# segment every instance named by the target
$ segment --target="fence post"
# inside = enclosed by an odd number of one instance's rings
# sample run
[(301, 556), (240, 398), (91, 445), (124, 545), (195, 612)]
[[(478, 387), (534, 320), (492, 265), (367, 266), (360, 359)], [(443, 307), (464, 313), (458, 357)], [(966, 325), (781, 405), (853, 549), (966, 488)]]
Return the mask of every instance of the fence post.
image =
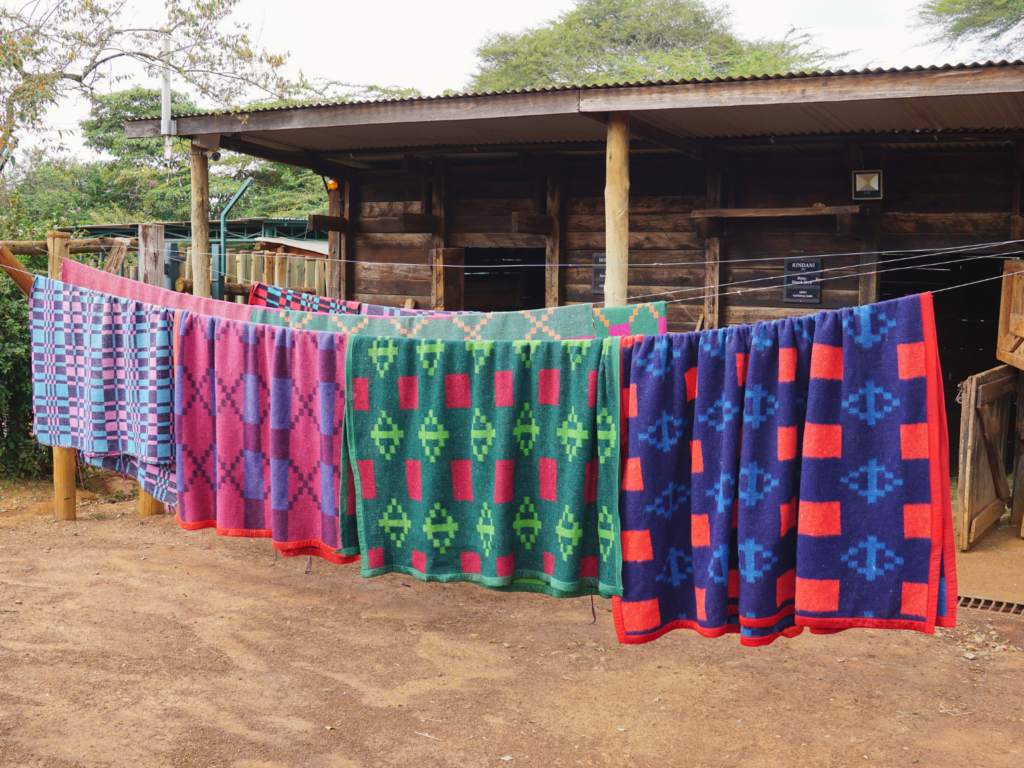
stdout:
[[(73, 448), (61, 447), (53, 447), (53, 453), (54, 475), (53, 474), (55, 515), (58, 520), (68, 520), (72, 521), (76, 519), (76, 489), (75, 485), (76, 453)], [(69, 257), (69, 246), (70, 234), (61, 232), (47, 232), (48, 275), (51, 279), (60, 280), (63, 259)]]
[[(139, 277), (140, 281), (150, 285), (163, 286), (165, 277), (165, 257), (164, 226), (156, 224), (140, 224), (138, 242)], [(164, 513), (164, 507), (159, 501), (142, 489), (140, 483), (139, 500), (139, 516), (143, 517)]]

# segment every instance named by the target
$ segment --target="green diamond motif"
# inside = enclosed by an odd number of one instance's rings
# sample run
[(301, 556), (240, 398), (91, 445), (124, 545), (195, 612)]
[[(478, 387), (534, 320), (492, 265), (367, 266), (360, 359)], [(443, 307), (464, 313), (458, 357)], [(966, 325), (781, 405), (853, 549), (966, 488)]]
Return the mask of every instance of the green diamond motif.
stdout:
[(480, 536), (485, 556), (490, 557), (496, 531), (492, 513), (487, 503), (482, 506), (481, 514), (476, 529)]
[(458, 525), (438, 501), (431, 509), (423, 526), (423, 531), (440, 554), (444, 554), (454, 541), (454, 535), (458, 530)]
[(529, 456), (538, 434), (540, 430), (534, 419), (530, 403), (526, 402), (523, 407), (517, 420), (512, 432), (525, 456)]
[(383, 515), (378, 522), (380, 526), (395, 544), (399, 547), (403, 545), (412, 522), (395, 498), (392, 498)]
[(379, 377), (383, 378), (390, 366), (397, 356), (398, 352), (397, 346), (392, 339), (385, 340), (375, 340), (368, 351), (369, 357), (374, 361)]
[(556, 435), (560, 438), (562, 444), (566, 451), (570, 464), (577, 455), (585, 443), (589, 438), (589, 431), (583, 428), (582, 424), (577, 416), (573, 407), (566, 419), (556, 431)]
[(575, 370), (577, 366), (583, 364), (592, 342), (591, 340), (573, 340), (563, 342), (564, 347), (568, 350), (571, 366), (571, 370)]
[(538, 348), (541, 342), (537, 341), (513, 341), (513, 350), (518, 353), (521, 361), (528, 370), (531, 366), (531, 358), (532, 352)]
[(391, 418), (385, 412), (381, 410), (381, 414), (371, 431), (370, 435), (382, 455), (389, 461), (397, 452), (401, 439), (404, 435), (404, 431), (398, 428)]
[[(429, 376), (433, 376), (437, 369), (439, 357), (444, 348), (443, 342), (438, 340), (430, 342), (424, 341), (417, 346), (417, 351), (424, 369)], [(432, 358), (427, 356), (433, 355)]]
[(492, 424), (480, 410), (476, 408), (471, 430), (472, 451), (477, 460), (482, 462), (489, 452), (496, 434)]
[(468, 341), (466, 346), (474, 356), (474, 372), (479, 374), (486, 361), (492, 353), (494, 348), (494, 341)]
[(559, 546), (563, 561), (567, 562), (569, 557), (571, 556), (583, 535), (583, 531), (575, 519), (567, 504), (564, 511), (557, 524), (555, 532), (559, 539)]
[(611, 458), (615, 447), (617, 430), (613, 419), (609, 413), (607, 408), (602, 408), (597, 417), (597, 427), (598, 451), (599, 463), (604, 464), (605, 460)]
[(530, 550), (537, 541), (542, 525), (541, 521), (536, 513), (535, 507), (529, 497), (525, 497), (517, 512), (513, 525), (515, 532), (526, 549)]
[(435, 463), (445, 445), (447, 438), (451, 436), (430, 409), (427, 416), (419, 429), (418, 434), (424, 449), (429, 458), (431, 463)]
[(606, 506), (602, 506), (598, 516), (598, 534), (602, 561), (607, 562), (609, 557), (614, 550), (616, 537), (615, 538), (614, 521), (613, 515), (608, 510)]

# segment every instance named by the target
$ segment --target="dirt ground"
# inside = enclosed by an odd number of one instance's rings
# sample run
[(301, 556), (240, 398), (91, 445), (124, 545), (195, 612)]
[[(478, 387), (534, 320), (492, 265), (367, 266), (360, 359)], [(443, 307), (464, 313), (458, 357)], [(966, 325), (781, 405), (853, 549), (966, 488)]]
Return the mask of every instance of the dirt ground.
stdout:
[[(826, 637), (806, 635), (759, 649), (742, 648), (735, 636), (710, 641), (680, 630), (643, 647), (617, 645), (608, 602), (598, 602), (596, 624), (591, 625), (590, 601), (495, 593), (472, 585), (427, 585), (404, 576), (360, 580), (355, 567), (316, 562), (307, 574), (307, 558), (274, 559), (269, 542), (185, 532), (168, 516), (139, 519), (132, 486), (125, 501), (122, 481), (93, 477), (77, 523), (52, 521), (52, 487), (45, 484), (0, 485), (0, 766), (233, 766), (239, 768), (390, 766), (816, 766), (1024, 766), (1024, 619), (963, 610), (959, 628), (935, 635), (859, 630)], [(1017, 529), (1006, 529), (960, 560), (965, 576), (1002, 567), (1015, 584), (1024, 584), (1024, 550)], [(961, 594), (989, 586), (961, 583)]]

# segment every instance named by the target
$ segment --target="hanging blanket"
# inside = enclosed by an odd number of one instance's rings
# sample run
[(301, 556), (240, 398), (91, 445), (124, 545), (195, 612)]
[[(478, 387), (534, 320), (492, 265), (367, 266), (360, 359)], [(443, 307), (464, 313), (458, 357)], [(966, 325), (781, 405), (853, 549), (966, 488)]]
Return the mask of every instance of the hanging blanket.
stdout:
[(473, 341), (518, 339), (527, 340), (556, 340), (594, 337), (593, 317), (588, 305), (575, 305), (573, 306), (516, 312), (484, 313), (451, 317), (378, 317), (309, 313), (286, 310), (277, 312), (253, 308), (252, 322), (310, 330), (359, 334), (380, 337), (399, 337)]
[(143, 488), (162, 501), (173, 500), (173, 483), (168, 484), (174, 457), (171, 360), (172, 314), (164, 309), (79, 288), (42, 277), (35, 278), (30, 298), (34, 422), (32, 427), (40, 444), (72, 448), (94, 457), (133, 457), (134, 461), (124, 463), (126, 473), (136, 476)]
[(400, 317), (411, 317), (415, 316), (428, 317), (449, 317), (459, 315), (480, 314), (472, 311), (446, 311), (440, 310), (414, 309), (362, 303), (360, 307), (360, 314), (371, 316)]
[(535, 591), (560, 596), (584, 594), (621, 594), (617, 495), (618, 457), (618, 341), (516, 342), (451, 342), (351, 336), (349, 340), (347, 435), (354, 471), (359, 537), (362, 544), (362, 576), (373, 576), (396, 571), (428, 581), (471, 581), (490, 587)]
[(611, 307), (593, 307), (595, 333), (598, 338), (613, 336), (654, 335), (665, 334), (667, 330), (667, 304), (663, 301), (658, 302)]
[(110, 274), (66, 258), (62, 261), (62, 279), (68, 284), (123, 298), (147, 303), (154, 306), (243, 321), (249, 321), (252, 309), (247, 305), (193, 296)]
[(258, 282), (252, 284), (248, 302), (250, 306), (298, 310), (310, 312), (340, 314), (359, 314), (360, 308), (359, 302), (334, 299)]
[(222, 535), (272, 537), (276, 548), (286, 555), (316, 555), (337, 563), (355, 560), (334, 554), (340, 546), (338, 513), (340, 448), (344, 410), (344, 374), (345, 336), (263, 326), (185, 313), (179, 320), (175, 399), (175, 420), (178, 457), (178, 521), (186, 529), (213, 527)]
[(944, 411), (930, 293), (880, 304), (716, 331), (623, 339), (622, 384), (626, 452), (621, 497), (624, 594), (613, 606), (620, 642), (643, 643), (679, 627), (711, 637), (738, 631), (744, 644), (759, 645), (808, 627), (823, 632), (859, 627), (923, 630), (954, 624), (956, 594)]
[(103, 456), (88, 454), (81, 454), (81, 458), (91, 466), (135, 479), (142, 489), (159, 501), (174, 507), (177, 502), (175, 468), (174, 464), (154, 464), (138, 461), (135, 457), (125, 454), (114, 456)]

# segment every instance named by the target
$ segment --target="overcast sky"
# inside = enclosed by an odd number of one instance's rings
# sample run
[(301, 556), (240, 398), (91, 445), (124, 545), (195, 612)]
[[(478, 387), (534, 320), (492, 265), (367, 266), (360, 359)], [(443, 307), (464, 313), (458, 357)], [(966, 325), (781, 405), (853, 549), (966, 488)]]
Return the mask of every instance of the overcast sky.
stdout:
[[(418, 0), (390, 0), (386, 3), (344, 0), (306, 0), (300, 3), (283, 3), (278, 0), (243, 0), (235, 15), (252, 26), (251, 33), (270, 51), (292, 53), (289, 66), (294, 74), (300, 69), (310, 78), (326, 78), (361, 84), (412, 86), (427, 94), (465, 87), (475, 68), (474, 48), (490, 33), (517, 31), (554, 17), (573, 6), (570, 0), (513, 0), (509, 2), (470, 0), (442, 0), (428, 4)], [(851, 51), (842, 62), (851, 68), (926, 65), (959, 61), (960, 56), (921, 44), (924, 35), (912, 29), (914, 11), (920, 0), (863, 0), (857, 3), (839, 3), (816, 0), (730, 0), (736, 31), (745, 38), (782, 37), (793, 26), (814, 35), (820, 47), (833, 51)], [(82, 103), (71, 103), (51, 112), (53, 126), (74, 131), (87, 109)], [(80, 151), (80, 143), (73, 138), (66, 140), (71, 151)], [(139, 82), (156, 88), (159, 82), (142, 77)]]

